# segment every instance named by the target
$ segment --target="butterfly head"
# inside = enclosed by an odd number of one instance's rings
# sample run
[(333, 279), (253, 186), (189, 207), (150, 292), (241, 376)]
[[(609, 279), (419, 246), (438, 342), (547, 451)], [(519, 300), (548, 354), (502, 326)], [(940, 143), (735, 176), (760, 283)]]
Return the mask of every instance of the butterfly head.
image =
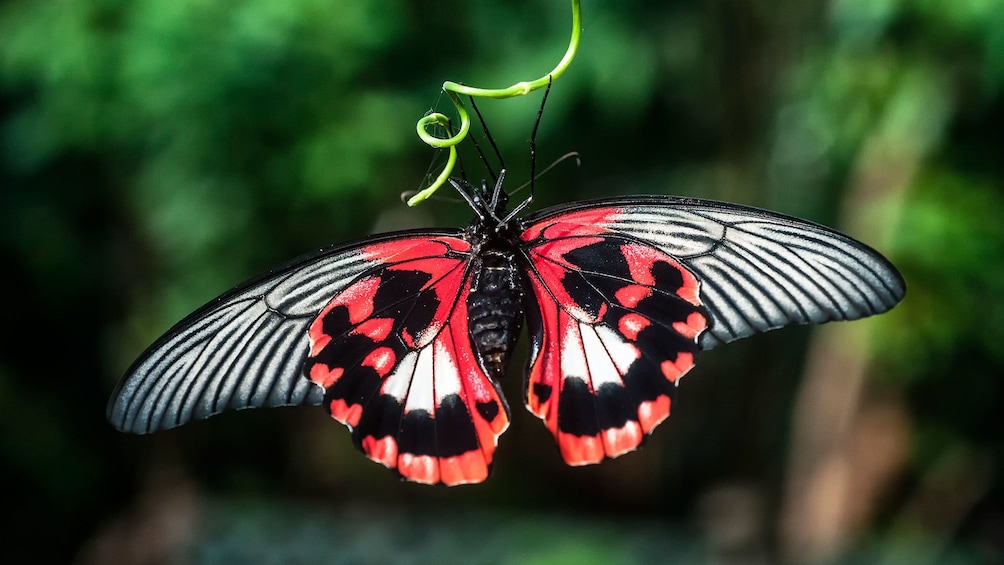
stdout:
[(524, 207), (530, 203), (530, 199), (523, 202), (512, 211), (507, 211), (509, 196), (503, 189), (503, 184), (506, 172), (503, 168), (493, 186), (489, 186), (487, 181), (482, 181), (481, 186), (476, 187), (464, 179), (450, 177), (449, 181), (456, 189), (463, 199), (468, 203), (475, 215), (471, 228), (472, 233), (487, 234), (502, 234), (509, 231), (514, 227), (512, 220)]

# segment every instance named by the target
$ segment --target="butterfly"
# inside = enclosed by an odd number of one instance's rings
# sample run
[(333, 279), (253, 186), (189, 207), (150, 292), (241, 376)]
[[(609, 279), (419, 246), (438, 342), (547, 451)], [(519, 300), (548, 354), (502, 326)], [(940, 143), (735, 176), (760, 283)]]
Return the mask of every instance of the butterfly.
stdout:
[(680, 379), (693, 367), (698, 352), (782, 326), (857, 319), (889, 310), (903, 298), (906, 284), (893, 265), (875, 250), (836, 231), (808, 221), (737, 204), (671, 196), (619, 197), (560, 205), (519, 217), (529, 198), (510, 211), (502, 173), (493, 187), (449, 179), (475, 212), (468, 228), (399, 231), (329, 248), (258, 277), (218, 297), (174, 326), (135, 362), (114, 391), (107, 415), (118, 430), (143, 434), (174, 427), (229, 410), (296, 405), (322, 406), (350, 430), (356, 447), (406, 480), (422, 483), (453, 485), (481, 482), (488, 477), (498, 442), (510, 421), (510, 409), (499, 386), (525, 322), (530, 344), (523, 391), (526, 408), (546, 424), (568, 465), (592, 464), (636, 450), (671, 411)]

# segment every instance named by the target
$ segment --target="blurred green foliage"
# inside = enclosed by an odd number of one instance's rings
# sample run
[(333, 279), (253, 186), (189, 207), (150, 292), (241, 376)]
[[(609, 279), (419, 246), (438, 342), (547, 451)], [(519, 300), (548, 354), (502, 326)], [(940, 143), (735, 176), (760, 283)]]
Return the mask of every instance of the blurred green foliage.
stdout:
[[(809, 332), (789, 329), (715, 351), (688, 378), (673, 417), (640, 453), (590, 469), (568, 469), (558, 462), (550, 437), (519, 409), (518, 367), (505, 387), (514, 409), (513, 428), (502, 441), (495, 475), (485, 485), (449, 491), (402, 485), (352, 450), (347, 434), (320, 411), (234, 414), (150, 438), (122, 437), (102, 420), (106, 396), (132, 359), (176, 320), (236, 282), (311, 249), (383, 230), (426, 225), (465, 225), (465, 207), (433, 201), (406, 211), (397, 196), (424, 184), (432, 154), (414, 135), (414, 123), (427, 109), (449, 110), (437, 92), (444, 79), (495, 88), (551, 69), (567, 43), (568, 5), (563, 1), (402, 3), (383, 0), (249, 0), (233, 3), (198, 0), (9, 0), (0, 4), (0, 245), (8, 291), (0, 364), (0, 450), (14, 524), (4, 527), (4, 552), (16, 562), (115, 555), (147, 538), (112, 534), (157, 515), (162, 470), (211, 499), (262, 499), (268, 514), (300, 513), (288, 500), (312, 507), (377, 504), (421, 522), (433, 508), (447, 532), (471, 512), (497, 516), (503, 533), (525, 520), (547, 544), (517, 533), (490, 539), (523, 547), (490, 562), (649, 562), (656, 532), (703, 532), (686, 540), (667, 533), (666, 551), (687, 562), (776, 554), (791, 413)], [(584, 4), (584, 41), (574, 65), (553, 88), (538, 137), (539, 166), (570, 150), (582, 153), (582, 168), (564, 164), (538, 182), (539, 204), (629, 193), (671, 193), (735, 200), (842, 226), (892, 257), (909, 283), (906, 302), (872, 324), (870, 392), (904, 399), (910, 419), (909, 460), (880, 495), (852, 546), (831, 556), (837, 561), (981, 563), (1004, 559), (1004, 149), (1004, 3), (998, 0), (634, 1)], [(728, 483), (747, 485), (765, 501), (749, 546), (715, 545), (717, 521), (701, 522), (702, 501)], [(481, 104), (516, 186), (528, 177), (527, 144), (539, 98)], [(235, 527), (182, 553), (209, 563), (215, 543), (256, 544), (255, 512), (223, 502), (209, 523)], [(655, 524), (635, 546), (603, 537), (623, 515)], [(395, 550), (420, 560), (424, 541), (406, 537)], [(386, 535), (436, 535), (429, 524), (410, 534), (405, 522), (387, 526)], [(476, 158), (465, 156), (469, 176), (484, 176)], [(281, 539), (265, 537), (269, 549), (282, 561)], [(979, 485), (970, 499), (950, 494), (966, 485)]]

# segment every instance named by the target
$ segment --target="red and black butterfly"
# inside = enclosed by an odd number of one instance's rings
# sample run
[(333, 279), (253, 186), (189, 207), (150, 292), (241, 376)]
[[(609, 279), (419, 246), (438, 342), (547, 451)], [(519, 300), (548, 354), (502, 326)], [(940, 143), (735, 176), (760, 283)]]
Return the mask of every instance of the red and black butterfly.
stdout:
[(568, 465), (591, 464), (635, 450), (670, 412), (680, 378), (693, 366), (698, 351), (786, 325), (857, 319), (889, 310), (903, 298), (906, 285), (897, 270), (874, 249), (825, 227), (780, 214), (734, 204), (668, 196), (627, 197), (566, 204), (516, 218), (528, 200), (509, 213), (501, 175), (493, 189), (450, 179), (476, 213), (468, 229), (403, 231), (330, 248), (259, 277), (219, 297), (176, 325), (131, 367), (113, 395), (107, 416), (119, 430), (146, 434), (233, 409), (295, 405), (321, 405), (350, 429), (356, 447), (409, 481), (452, 485), (481, 482), (488, 476), (498, 440), (509, 424), (509, 409), (499, 387), (525, 317), (531, 342), (524, 389), (526, 407), (546, 423)]

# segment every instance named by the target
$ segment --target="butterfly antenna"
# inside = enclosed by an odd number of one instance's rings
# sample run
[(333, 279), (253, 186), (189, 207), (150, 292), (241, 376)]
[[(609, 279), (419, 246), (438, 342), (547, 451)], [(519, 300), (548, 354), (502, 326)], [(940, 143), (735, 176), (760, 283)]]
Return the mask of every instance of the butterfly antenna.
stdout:
[(536, 139), (543, 112), (552, 84), (552, 77), (548, 76), (548, 84), (544, 92), (542, 99), (534, 125), (529, 143), (530, 147), (530, 200), (534, 195), (534, 191), (536, 164)]
[(530, 178), (529, 182), (530, 190), (530, 195), (512, 210), (501, 223), (506, 223), (514, 217), (527, 206), (532, 203), (534, 196), (536, 173), (536, 139), (543, 112), (553, 81), (552, 76), (548, 75), (548, 83), (543, 95), (542, 99), (534, 125), (529, 143), (530, 149)]
[(473, 196), (464, 188), (472, 186), (465, 180), (458, 179), (454, 177), (449, 177), (448, 181), (457, 191), (463, 199), (471, 208), (478, 217), (483, 221), (486, 219), (474, 196)]
[[(568, 159), (574, 159), (576, 167), (581, 167), (581, 157), (579, 153), (575, 151), (571, 151), (561, 156), (548, 165), (547, 167), (535, 175), (533, 179), (538, 179), (549, 173), (554, 168)], [(530, 186), (531, 182), (528, 180), (521, 185), (510, 192), (510, 196), (514, 195)]]
[[(469, 96), (472, 108), (477, 116), (482, 129), (498, 160), (500, 165), (500, 169), (505, 169), (504, 160), (498, 147), (477, 105), (473, 96)], [(472, 135), (471, 139), (481, 159), (494, 182), (498, 182), (498, 177), (489, 163), (484, 153), (474, 137)]]

